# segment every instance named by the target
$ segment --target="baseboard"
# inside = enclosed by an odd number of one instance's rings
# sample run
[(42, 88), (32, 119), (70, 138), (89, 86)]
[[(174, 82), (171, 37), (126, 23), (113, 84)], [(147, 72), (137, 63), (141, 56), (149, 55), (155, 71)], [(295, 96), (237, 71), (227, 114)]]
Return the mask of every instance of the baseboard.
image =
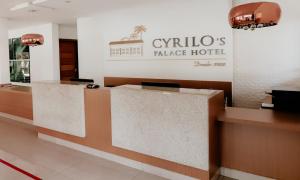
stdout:
[(265, 177), (252, 174), (236, 170), (222, 167), (220, 172), (222, 176), (224, 176), (235, 179), (240, 180), (275, 180), (270, 178)]
[(4, 117), (4, 118), (12, 120), (23, 123), (31, 125), (33, 125), (33, 120), (28, 119), (17, 116), (16, 116), (9, 114), (0, 112), (0, 117)]
[(195, 180), (195, 178), (194, 178), (177, 173), (160, 168), (146, 164), (136, 161), (119, 156), (109, 153), (105, 152), (85, 146), (68, 141), (57, 138), (47, 135), (40, 133), (38, 133), (38, 137), (43, 140), (47, 141), (67, 147), (73, 149), (89, 154), (105, 159), (116, 162), (120, 164), (140, 170), (148, 173), (163, 177), (168, 179), (177, 180)]

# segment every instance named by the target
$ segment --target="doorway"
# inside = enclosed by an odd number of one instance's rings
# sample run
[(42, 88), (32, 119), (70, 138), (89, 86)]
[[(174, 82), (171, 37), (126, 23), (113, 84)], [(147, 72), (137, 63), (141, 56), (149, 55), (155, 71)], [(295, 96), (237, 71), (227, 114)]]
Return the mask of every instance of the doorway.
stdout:
[(65, 39), (61, 39), (59, 40), (60, 58), (60, 80), (68, 81), (73, 78), (77, 78), (79, 77), (78, 64), (78, 44), (77, 40)]

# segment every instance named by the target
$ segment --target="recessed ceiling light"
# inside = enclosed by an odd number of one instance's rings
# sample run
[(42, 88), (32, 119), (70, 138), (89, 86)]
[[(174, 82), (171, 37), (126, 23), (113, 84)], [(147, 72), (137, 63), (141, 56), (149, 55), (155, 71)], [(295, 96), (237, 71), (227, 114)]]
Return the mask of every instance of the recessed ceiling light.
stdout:
[(15, 6), (11, 8), (10, 7), (10, 11), (15, 11), (23, 9), (30, 7), (35, 7), (47, 9), (54, 10), (56, 9), (54, 8), (41, 5), (39, 4), (41, 4), (48, 1), (49, 0), (32, 0), (34, 1), (22, 3), (18, 4)]
[(49, 0), (35, 0), (31, 2), (33, 3), (31, 4), (38, 4), (43, 3)]
[(30, 6), (30, 3), (28, 2), (24, 2), (26, 3), (21, 3), (11, 8), (10, 7), (10, 11), (15, 11), (26, 8)]

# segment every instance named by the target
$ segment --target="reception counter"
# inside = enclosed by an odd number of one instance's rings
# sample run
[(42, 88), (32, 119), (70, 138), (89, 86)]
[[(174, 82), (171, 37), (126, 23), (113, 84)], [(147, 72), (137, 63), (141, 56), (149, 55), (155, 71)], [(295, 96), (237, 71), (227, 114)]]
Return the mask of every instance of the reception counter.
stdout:
[[(150, 90), (143, 90), (138, 87), (131, 88), (121, 87), (116, 88), (84, 89), (85, 119), (86, 137), (79, 137), (42, 127), (38, 127), (39, 136), (44, 139), (50, 139), (55, 142), (67, 141), (60, 143), (65, 145), (69, 142), (75, 143), (69, 147), (77, 147), (78, 144), (93, 149), (88, 151), (95, 152), (96, 149), (100, 156), (108, 152), (103, 158), (112, 157), (114, 160), (123, 157), (118, 162), (166, 177), (173, 179), (189, 179), (194, 178), (206, 180), (210, 179), (218, 174), (219, 165), (216, 123), (218, 114), (224, 110), (224, 97), (222, 92), (218, 91), (211, 91), (182, 89), (181, 92), (169, 92)], [(151, 119), (148, 118), (150, 111), (152, 112)], [(143, 99), (144, 106), (140, 104)], [(131, 95), (131, 91), (136, 92)], [(140, 111), (142, 107), (145, 111)], [(138, 139), (134, 136), (140, 136)]]

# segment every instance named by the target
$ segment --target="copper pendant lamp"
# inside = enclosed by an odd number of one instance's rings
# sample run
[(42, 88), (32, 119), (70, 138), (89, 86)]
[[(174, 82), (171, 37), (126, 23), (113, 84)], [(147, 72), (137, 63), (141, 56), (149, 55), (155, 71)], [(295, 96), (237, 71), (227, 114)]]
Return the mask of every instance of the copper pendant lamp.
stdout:
[(229, 14), (229, 21), (232, 28), (237, 29), (243, 29), (247, 30), (249, 29), (253, 30), (256, 28), (260, 28), (277, 25), (280, 19), (281, 15), (281, 9), (279, 5), (279, 4), (272, 2), (257, 2), (253, 3), (250, 3), (237, 6), (231, 9), (230, 13)]
[(44, 39), (43, 35), (39, 34), (26, 34), (22, 36), (21, 39), (22, 44), (29, 46), (33, 46), (42, 45), (44, 44)]

